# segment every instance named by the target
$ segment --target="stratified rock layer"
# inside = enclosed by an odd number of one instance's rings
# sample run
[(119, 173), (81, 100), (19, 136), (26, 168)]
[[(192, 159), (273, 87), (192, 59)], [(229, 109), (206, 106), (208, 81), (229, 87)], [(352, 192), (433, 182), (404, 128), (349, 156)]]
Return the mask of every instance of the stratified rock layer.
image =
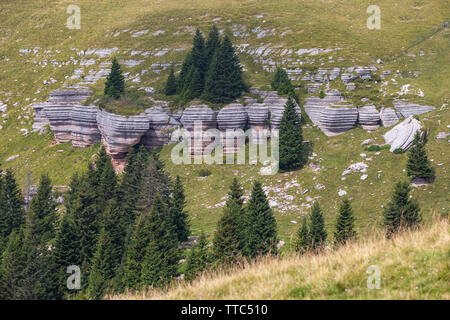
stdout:
[(144, 135), (141, 140), (141, 141), (147, 149), (150, 149), (168, 144), (171, 140), (171, 133), (175, 130), (181, 126), (181, 125), (177, 120), (173, 118), (161, 107), (154, 107), (146, 110), (146, 114), (149, 121), (149, 129)]
[(304, 107), (306, 112), (308, 116), (315, 125), (319, 125), (322, 111), (327, 107), (333, 105), (331, 104), (337, 103), (343, 100), (341, 93), (337, 90), (331, 90), (326, 93), (326, 96), (322, 99), (318, 97), (310, 97), (306, 99)]
[(224, 154), (236, 153), (245, 143), (245, 135), (244, 130), (246, 126), (248, 117), (246, 108), (240, 104), (231, 104), (226, 106), (220, 110), (217, 116), (217, 121), (218, 127), (221, 132), (222, 138), (222, 144), (224, 147)]
[(31, 105), (35, 113), (32, 128), (33, 133), (38, 131), (41, 132), (45, 126), (50, 124), (48, 119), (45, 114), (44, 109), (46, 105), (46, 103), (39, 102)]
[(44, 112), (50, 124), (50, 127), (54, 135), (55, 139), (58, 143), (63, 143), (67, 142), (71, 140), (72, 125), (71, 112), (74, 105), (68, 104), (67, 105), (61, 104), (47, 104), (44, 108)]
[(210, 108), (206, 105), (194, 105), (185, 109), (182, 116), (180, 120), (184, 128), (190, 133), (189, 150), (192, 156), (199, 157), (203, 156), (203, 150), (214, 140), (204, 138), (203, 132), (209, 129), (217, 129), (216, 113)]
[(262, 103), (253, 103), (248, 105), (247, 109), (249, 126), (251, 130), (251, 138), (254, 143), (260, 143), (263, 141), (263, 137), (269, 135), (269, 108), (266, 104)]
[(380, 113), (380, 117), (382, 125), (386, 127), (389, 127), (395, 124), (399, 121), (399, 118), (397, 114), (394, 109), (390, 108), (382, 108), (381, 112)]
[(358, 109), (358, 122), (365, 130), (372, 131), (377, 130), (379, 127), (380, 120), (380, 116), (378, 111), (374, 105), (366, 105)]
[(101, 140), (101, 135), (97, 125), (97, 119), (98, 108), (95, 106), (88, 106), (74, 105), (70, 113), (70, 118), (72, 122), (71, 129), (71, 139), (73, 147), (87, 147), (93, 145)]
[(396, 110), (400, 112), (402, 116), (406, 118), (413, 115), (417, 115), (425, 113), (430, 111), (434, 109), (434, 107), (423, 105), (421, 105), (400, 100), (395, 100), (393, 103)]
[(141, 138), (149, 129), (149, 120), (146, 114), (141, 114), (134, 116), (127, 117), (110, 113), (104, 110), (100, 110), (97, 114), (97, 124), (102, 136), (102, 141), (106, 148), (107, 153), (112, 157), (112, 161), (117, 171), (121, 171), (125, 164), (125, 157), (130, 148), (140, 142)]
[(386, 143), (391, 146), (390, 151), (392, 152), (397, 149), (401, 149), (406, 152), (411, 146), (413, 142), (416, 132), (419, 131), (420, 133), (421, 125), (419, 121), (410, 116), (406, 119), (387, 132), (384, 136)]
[(320, 121), (320, 128), (329, 136), (338, 134), (349, 130), (355, 127), (358, 119), (358, 113), (357, 109), (353, 107), (349, 104), (350, 105), (342, 105), (327, 107), (321, 112)]

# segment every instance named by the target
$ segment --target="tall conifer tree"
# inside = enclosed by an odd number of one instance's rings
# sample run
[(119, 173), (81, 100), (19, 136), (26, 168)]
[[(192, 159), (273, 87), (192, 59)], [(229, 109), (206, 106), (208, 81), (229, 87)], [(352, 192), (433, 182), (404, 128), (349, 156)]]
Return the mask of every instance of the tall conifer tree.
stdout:
[(408, 159), (406, 168), (407, 170), (407, 175), (414, 179), (415, 178), (419, 178), (423, 179), (427, 181), (433, 181), (435, 174), (430, 162), (428, 159), (425, 147), (426, 140), (421, 138), (419, 130), (417, 131), (414, 138), (413, 145), (408, 153)]
[(289, 96), (280, 124), (279, 135), (279, 168), (284, 171), (295, 169), (303, 166), (305, 158), (305, 152), (303, 144), (303, 137), (302, 133), (301, 120), (295, 109), (295, 101)]
[(354, 225), (354, 218), (350, 202), (348, 199), (344, 199), (339, 207), (339, 211), (336, 223), (336, 228), (334, 236), (335, 236), (335, 242), (338, 244), (345, 244), (349, 240), (356, 237), (356, 233)]
[(316, 201), (313, 205), (310, 218), (311, 219), (310, 228), (310, 232), (311, 248), (316, 250), (324, 246), (327, 237), (327, 233), (325, 229), (324, 219), (323, 218), (323, 214), (318, 202)]
[(113, 58), (112, 63), (111, 70), (108, 76), (107, 75), (104, 91), (104, 95), (117, 99), (124, 93), (125, 87), (125, 82), (123, 74), (122, 76), (122, 71), (119, 63), (118, 63), (116, 58)]

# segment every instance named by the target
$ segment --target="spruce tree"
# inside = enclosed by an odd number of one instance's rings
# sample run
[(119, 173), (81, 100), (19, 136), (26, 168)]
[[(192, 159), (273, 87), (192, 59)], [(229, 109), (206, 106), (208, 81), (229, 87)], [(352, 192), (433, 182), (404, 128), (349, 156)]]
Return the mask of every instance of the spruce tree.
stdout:
[(94, 299), (100, 299), (108, 288), (112, 288), (112, 281), (120, 265), (121, 260), (124, 248), (125, 232), (124, 227), (121, 223), (122, 219), (122, 212), (120, 211), (120, 207), (115, 200), (111, 200), (108, 204), (103, 217), (103, 221), (95, 253), (92, 262), (92, 267), (90, 273), (88, 292), (90, 297)]
[(334, 235), (336, 244), (345, 244), (349, 240), (356, 237), (356, 233), (354, 225), (354, 218), (350, 202), (348, 199), (344, 199), (340, 206), (338, 215), (336, 223), (336, 229)]
[(192, 68), (192, 52), (189, 52), (186, 56), (183, 63), (180, 73), (180, 74), (177, 80), (177, 94), (182, 94), (184, 90), (190, 82), (191, 79), (190, 76)]
[(243, 254), (245, 246), (246, 238), (246, 225), (244, 205), (244, 200), (243, 198), (244, 192), (241, 185), (236, 177), (234, 177), (228, 194), (228, 198), (226, 203), (226, 207), (230, 205), (230, 203), (235, 202), (240, 208), (239, 213), (236, 218), (236, 222), (238, 226), (239, 236), (239, 251)]
[(125, 82), (123, 74), (122, 76), (122, 71), (119, 63), (118, 63), (116, 58), (113, 58), (112, 63), (111, 70), (108, 76), (107, 75), (104, 91), (104, 95), (117, 99), (124, 93), (125, 87)]
[(309, 251), (311, 247), (311, 239), (309, 229), (308, 231), (307, 221), (306, 217), (303, 217), (302, 220), (301, 224), (297, 232), (296, 238), (294, 243), (294, 247), (295, 251), (302, 254), (305, 253)]
[(204, 80), (199, 70), (197, 69), (193, 69), (193, 73), (192, 78), (187, 88), (184, 93), (184, 98), (187, 100), (191, 100), (200, 97), (203, 91), (204, 87)]
[(251, 195), (246, 212), (246, 224), (247, 228), (246, 233), (246, 245), (245, 252), (246, 256), (253, 257), (260, 255), (264, 255), (269, 253), (273, 254), (277, 254), (277, 245), (278, 241), (277, 236), (277, 229), (276, 222), (264, 191), (260, 182), (255, 181), (253, 187)]
[(147, 231), (149, 235), (149, 239), (148, 244), (145, 250), (145, 256), (142, 264), (141, 283), (141, 287), (158, 286), (162, 286), (168, 284), (177, 274), (179, 261), (181, 257), (181, 253), (178, 247), (178, 239), (174, 228), (168, 216), (168, 209), (161, 197), (157, 194), (155, 198), (148, 218), (144, 227)]
[(25, 214), (23, 208), (23, 199), (18, 185), (11, 169), (7, 169), (2, 180), (2, 188), (0, 194), (0, 204), (2, 205), (0, 208), (0, 234), (2, 239), (6, 239), (13, 230), (18, 230), (25, 223)]
[(242, 207), (244, 203), (243, 197), (244, 193), (243, 189), (238, 180), (235, 176), (230, 187), (230, 190), (228, 194), (228, 198), (227, 202), (230, 201), (234, 200), (238, 205)]
[(199, 73), (200, 78), (203, 83), (204, 76), (207, 70), (207, 57), (206, 53), (205, 42), (202, 34), (199, 29), (197, 29), (195, 35), (194, 34), (192, 53), (192, 64), (196, 71), (200, 72)]
[(54, 247), (51, 253), (51, 259), (52, 271), (55, 275), (56, 279), (56, 291), (55, 293), (58, 299), (62, 299), (67, 296), (73, 293), (72, 291), (67, 289), (66, 281), (68, 276), (66, 272), (67, 268), (72, 265), (81, 265), (81, 258), (79, 250), (79, 236), (76, 231), (74, 219), (71, 212), (66, 212), (63, 217), (55, 240)]
[(279, 135), (279, 166), (282, 171), (290, 170), (304, 166), (305, 155), (302, 132), (301, 120), (296, 111), (294, 100), (290, 97), (287, 102), (280, 124)]
[(20, 299), (24, 273), (23, 271), (26, 265), (26, 260), (22, 251), (24, 239), (23, 230), (14, 230), (9, 234), (7, 244), (2, 256), (0, 267), (0, 299), (5, 300)]
[(311, 218), (310, 229), (310, 234), (311, 248), (315, 250), (322, 248), (325, 244), (326, 238), (327, 238), (327, 234), (324, 223), (323, 214), (318, 202), (316, 201), (313, 205), (310, 218)]
[(417, 226), (422, 220), (419, 206), (416, 200), (410, 198), (409, 193), (411, 189), (408, 182), (398, 182), (394, 187), (394, 191), (391, 200), (384, 209), (383, 217), (383, 221), (386, 228), (386, 236), (389, 238), (402, 228), (411, 228)]
[(40, 183), (37, 191), (37, 195), (31, 200), (29, 218), (33, 220), (32, 227), (34, 228), (31, 231), (34, 235), (39, 237), (45, 243), (54, 238), (55, 236), (55, 230), (58, 219), (57, 212), (57, 204), (53, 197), (53, 194), (51, 180), (47, 174), (43, 174), (40, 179)]
[(164, 94), (168, 96), (175, 95), (176, 93), (176, 80), (173, 67), (172, 65), (164, 90)]
[(219, 33), (218, 29), (217, 29), (216, 25), (213, 25), (209, 33), (207, 43), (206, 41), (206, 46), (207, 66), (209, 67), (216, 51), (220, 48), (221, 44)]
[(272, 81), (271, 84), (272, 90), (274, 90), (278, 92), (278, 94), (283, 95), (288, 95), (296, 100), (297, 100), (296, 94), (295, 93), (294, 88), (290, 80), (286, 71), (282, 68), (277, 68)]
[(172, 190), (172, 198), (171, 205), (169, 209), (172, 221), (176, 231), (179, 243), (187, 240), (190, 232), (188, 217), (188, 215), (185, 209), (186, 204), (184, 190), (180, 177), (177, 174)]
[(191, 248), (187, 258), (186, 264), (185, 279), (188, 281), (193, 280), (197, 276), (204, 270), (205, 270), (210, 262), (210, 256), (208, 248), (208, 242), (204, 233), (202, 232), (200, 236), (196, 245)]
[(214, 258), (221, 263), (225, 264), (234, 263), (239, 259), (240, 253), (240, 242), (239, 217), (241, 213), (241, 208), (235, 200), (230, 200), (227, 206), (224, 207), (222, 216), (218, 222), (213, 241), (213, 250)]
[(205, 88), (202, 97), (202, 99), (215, 103), (228, 103), (239, 97), (246, 88), (245, 84), (242, 77), (242, 69), (238, 58), (232, 45), (230, 38), (226, 35), (223, 40), (221, 45), (214, 55), (205, 81)]
[(425, 139), (422, 141), (419, 130), (417, 131), (414, 138), (413, 145), (408, 153), (408, 159), (406, 167), (407, 171), (407, 175), (413, 179), (418, 178), (423, 179), (427, 181), (433, 181), (435, 174), (430, 162), (428, 159), (425, 147)]

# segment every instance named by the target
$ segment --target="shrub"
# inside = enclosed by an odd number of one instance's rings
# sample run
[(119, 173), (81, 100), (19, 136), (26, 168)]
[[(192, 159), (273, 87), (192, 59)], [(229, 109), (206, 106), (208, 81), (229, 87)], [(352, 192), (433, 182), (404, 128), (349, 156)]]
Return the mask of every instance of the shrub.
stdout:
[(206, 177), (210, 175), (211, 175), (211, 171), (208, 169), (200, 169), (198, 172), (198, 176), (202, 177)]
[(380, 151), (382, 148), (380, 146), (376, 145), (372, 145), (370, 146), (365, 148), (366, 151), (370, 151), (371, 152), (376, 151)]
[(396, 154), (400, 154), (404, 153), (404, 150), (400, 148), (398, 148), (394, 150), (393, 153)]

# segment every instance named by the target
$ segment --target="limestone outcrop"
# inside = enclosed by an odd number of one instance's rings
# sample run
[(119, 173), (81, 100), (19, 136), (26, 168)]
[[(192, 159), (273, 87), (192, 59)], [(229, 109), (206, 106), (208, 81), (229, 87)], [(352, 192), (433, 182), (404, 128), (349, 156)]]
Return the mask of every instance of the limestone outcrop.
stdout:
[(206, 105), (194, 105), (185, 109), (181, 118), (180, 121), (185, 129), (190, 133), (190, 141), (188, 142), (189, 150), (192, 156), (201, 157), (203, 153), (204, 148), (208, 146), (213, 140), (203, 138), (203, 132), (209, 129), (213, 129), (217, 128), (216, 114), (211, 108)]
[(378, 111), (374, 105), (373, 104), (369, 104), (364, 106), (360, 108), (358, 108), (358, 122), (365, 130), (372, 131), (377, 130), (379, 127), (380, 119), (380, 115)]
[(247, 106), (247, 109), (249, 126), (252, 130), (252, 141), (258, 143), (262, 142), (262, 138), (265, 131), (267, 135), (270, 129), (269, 126), (269, 108), (266, 104), (262, 103), (254, 103)]
[(395, 124), (399, 121), (399, 117), (393, 108), (382, 108), (381, 112), (380, 113), (380, 117), (382, 125), (386, 127), (389, 127)]
[(52, 131), (57, 142), (58, 143), (64, 143), (70, 141), (71, 139), (72, 126), (71, 113), (73, 105), (69, 104), (52, 104), (48, 103), (44, 108), (44, 112), (49, 122)]
[(246, 108), (240, 104), (231, 104), (226, 106), (220, 110), (217, 116), (217, 121), (218, 127), (221, 132), (222, 136), (222, 144), (224, 147), (224, 153), (227, 154), (232, 153), (236, 153), (245, 142), (244, 130), (246, 126), (248, 117)]
[(413, 142), (416, 132), (421, 130), (421, 125), (419, 121), (411, 116), (406, 119), (387, 132), (384, 136), (386, 143), (390, 145), (390, 151), (392, 152), (397, 149), (401, 149), (406, 152), (411, 146)]
[(71, 110), (70, 114), (71, 124), (71, 139), (73, 147), (87, 147), (93, 145), (101, 140), (101, 135), (97, 125), (97, 119), (98, 108), (95, 106), (90, 106), (74, 105)]
[(96, 117), (98, 126), (102, 136), (102, 140), (107, 152), (111, 157), (116, 170), (120, 171), (124, 167), (126, 155), (130, 148), (140, 142), (141, 139), (148, 130), (150, 121), (146, 114), (141, 114), (134, 116), (127, 117), (111, 113), (104, 110), (99, 110)]
[(45, 126), (50, 124), (48, 119), (45, 114), (44, 109), (47, 103), (39, 102), (31, 105), (31, 106), (34, 110), (35, 113), (34, 120), (32, 127), (32, 132), (37, 132), (37, 131), (41, 132)]
[(434, 109), (434, 107), (423, 105), (421, 105), (400, 100), (395, 100), (393, 103), (396, 110), (401, 113), (402, 116), (406, 118), (413, 115), (419, 115), (430, 111)]
[(326, 135), (330, 136), (338, 134), (349, 130), (355, 127), (357, 123), (358, 117), (358, 113), (357, 109), (350, 104), (340, 104), (324, 107), (326, 108), (322, 110), (320, 118), (320, 127)]
[(322, 99), (318, 97), (310, 97), (306, 99), (304, 107), (306, 112), (308, 116), (315, 125), (320, 125), (320, 119), (322, 111), (327, 107), (335, 103), (343, 101), (341, 94), (338, 90), (331, 90), (326, 92), (326, 96)]
[(146, 148), (149, 149), (162, 146), (167, 144), (171, 142), (171, 137), (172, 132), (181, 126), (180, 122), (171, 116), (164, 108), (160, 107), (154, 107), (152, 108), (146, 109), (146, 114), (149, 121), (149, 129), (142, 137), (141, 141)]

